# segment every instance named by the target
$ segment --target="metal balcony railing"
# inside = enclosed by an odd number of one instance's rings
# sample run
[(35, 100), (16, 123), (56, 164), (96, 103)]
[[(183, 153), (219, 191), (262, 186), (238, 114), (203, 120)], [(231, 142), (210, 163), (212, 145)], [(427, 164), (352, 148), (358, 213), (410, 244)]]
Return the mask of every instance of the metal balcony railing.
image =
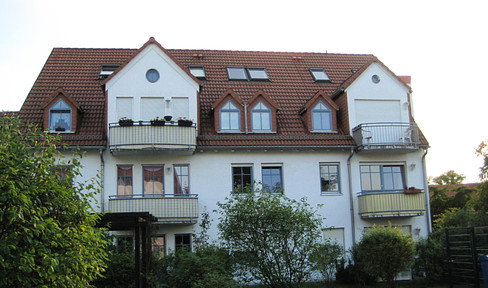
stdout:
[(402, 190), (400, 191), (390, 191), (370, 193), (359, 193), (358, 197), (359, 207), (359, 215), (363, 218), (394, 217), (403, 217), (424, 215), (425, 210), (424, 193), (420, 192), (411, 194)]
[(109, 195), (109, 210), (114, 213), (119, 212), (148, 212), (158, 218), (158, 222), (176, 224), (193, 224), (197, 222), (198, 218), (198, 194), (183, 194), (179, 195), (175, 194), (169, 194), (159, 195), (155, 194), (147, 195), (136, 194), (132, 195)]
[(161, 150), (170, 152), (175, 151), (181, 152), (189, 154), (193, 153), (196, 148), (196, 129), (195, 124), (188, 126), (179, 126), (176, 121), (174, 124), (168, 123), (160, 126), (152, 125), (150, 121), (137, 121), (133, 125), (125, 126), (121, 126), (117, 123), (109, 123), (109, 147), (111, 152)]
[(415, 123), (386, 122), (384, 123), (364, 123), (359, 125), (353, 129), (353, 137), (359, 150), (391, 150), (389, 149), (398, 150), (417, 150), (420, 144), (419, 133), (419, 129)]

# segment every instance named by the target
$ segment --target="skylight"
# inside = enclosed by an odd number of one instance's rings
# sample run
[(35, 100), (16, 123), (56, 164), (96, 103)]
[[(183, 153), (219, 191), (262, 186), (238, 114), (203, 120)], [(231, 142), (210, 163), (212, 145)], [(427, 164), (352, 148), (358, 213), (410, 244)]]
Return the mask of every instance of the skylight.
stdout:
[(104, 79), (106, 78), (114, 72), (120, 65), (121, 64), (102, 64), (101, 66), (100, 75), (100, 79)]
[(227, 67), (227, 69), (229, 80), (247, 80), (247, 76), (244, 67)]
[(330, 79), (323, 68), (311, 68), (310, 71), (313, 77), (316, 82), (329, 82), (330, 80)]
[(269, 80), (266, 70), (264, 67), (227, 67), (227, 69), (229, 80), (245, 80), (252, 81)]
[(248, 73), (251, 80), (267, 80), (269, 79), (267, 74), (265, 68), (258, 68), (254, 67), (252, 68), (247, 68)]
[(206, 77), (205, 70), (203, 66), (190, 66), (189, 69), (190, 73), (194, 76), (199, 79), (205, 79)]

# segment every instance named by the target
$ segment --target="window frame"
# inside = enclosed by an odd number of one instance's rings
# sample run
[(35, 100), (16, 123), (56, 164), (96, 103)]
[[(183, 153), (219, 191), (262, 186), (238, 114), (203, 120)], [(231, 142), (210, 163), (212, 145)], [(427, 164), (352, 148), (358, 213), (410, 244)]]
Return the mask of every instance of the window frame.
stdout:
[[(282, 194), (284, 193), (283, 172), (283, 167), (279, 165), (267, 165), (261, 167), (261, 173), (262, 179), (261, 177), (262, 191), (264, 192), (276, 194)], [(271, 169), (275, 170), (279, 170), (279, 179), (280, 187), (276, 188), (275, 187), (271, 188), (272, 186), (268, 185), (267, 180), (264, 179), (271, 176), (271, 180), (278, 175), (274, 174), (265, 175), (265, 170), (271, 170)]]
[[(164, 182), (164, 165), (142, 165), (142, 186), (143, 184), (142, 193), (143, 191), (142, 196), (145, 197), (153, 197), (157, 195), (165, 195)], [(160, 168), (161, 170), (161, 193), (154, 193), (156, 189), (155, 188), (156, 183), (155, 179), (159, 180), (154, 177), (156, 175), (155, 171), (151, 172), (151, 175), (146, 175), (146, 169), (148, 169), (149, 168)], [(150, 180), (151, 180), (152, 184), (152, 189), (153, 193), (149, 195), (146, 191), (146, 176), (152, 176)]]
[[(184, 233), (180, 234), (174, 234), (174, 241), (175, 247), (174, 245), (175, 251), (178, 251), (180, 249), (187, 247), (189, 248), (189, 251), (192, 251), (192, 234), (188, 233)], [(182, 242), (187, 242), (185, 241), (180, 242), (183, 244), (178, 244), (177, 239), (179, 237), (188, 237), (189, 243), (187, 244)]]
[[(231, 167), (232, 183), (232, 193), (235, 194), (242, 194), (244, 193), (244, 189), (247, 185), (251, 185), (253, 187), (254, 180), (253, 173), (253, 166), (251, 165), (232, 165)], [(235, 179), (237, 177), (241, 178), (240, 179), (240, 183), (237, 184), (241, 187), (237, 187)], [(239, 174), (234, 173), (234, 171), (235, 167), (240, 169)], [(249, 169), (249, 173), (244, 173), (243, 171), (244, 167)], [(248, 176), (250, 180), (248, 184), (245, 180), (244, 182), (246, 176)]]
[[(129, 164), (123, 164), (121, 165), (117, 165), (117, 179), (116, 183), (117, 187), (117, 196), (120, 197), (133, 197), (134, 193), (134, 186), (133, 169), (133, 165)], [(130, 168), (130, 175), (120, 175), (119, 172), (119, 168)], [(120, 192), (119, 187), (119, 181), (122, 177), (123, 181), (124, 193), (122, 194), (118, 192)], [(125, 179), (130, 179), (130, 185), (126, 184), (127, 180)], [(125, 187), (130, 187), (130, 193), (127, 193), (127, 188)]]
[[(248, 76), (246, 70), (247, 69), (243, 66), (227, 66), (226, 68), (229, 80), (238, 81), (248, 81)], [(238, 76), (239, 77), (235, 77), (235, 74), (232, 73), (233, 70), (238, 71), (236, 70), (241, 71)]]
[[(331, 82), (330, 78), (326, 72), (324, 68), (310, 68), (310, 70), (309, 70), (315, 82), (331, 83), (329, 82)], [(324, 77), (319, 77), (320, 74), (323, 74)]]
[[(173, 183), (174, 188), (173, 190), (174, 195), (183, 196), (189, 196), (191, 191), (190, 184), (190, 171), (189, 164), (175, 164), (177, 165), (173, 165), (173, 178), (174, 184)], [(176, 182), (177, 178), (181, 178), (179, 177), (186, 177), (187, 179), (188, 186), (187, 189), (187, 193), (182, 192), (184, 191), (183, 187), (180, 188), (181, 193), (177, 193), (177, 187)], [(186, 167), (187, 171), (187, 174), (185, 175), (181, 175), (177, 173), (177, 168), (179, 168)], [(181, 183), (181, 180), (178, 181)]]
[[(67, 102), (60, 98), (49, 108), (49, 131), (64, 132), (69, 132), (73, 131), (73, 110), (71, 106), (66, 103)], [(65, 128), (60, 125), (64, 130), (57, 130), (58, 125), (60, 119), (55, 120), (53, 116), (53, 114), (63, 114), (67, 116), (66, 119), (62, 119), (60, 120), (65, 120), (68, 122)], [(55, 107), (59, 102), (61, 106), (65, 106), (63, 107), (58, 107), (60, 108)], [(52, 122), (55, 121), (57, 122)]]
[[(219, 117), (220, 131), (241, 131), (241, 110), (237, 107), (233, 101), (229, 100), (220, 108), (219, 113)], [(224, 121), (222, 115), (225, 113), (229, 113), (228, 120), (229, 118), (229, 128), (224, 130), (223, 125)], [(233, 129), (232, 125), (232, 119), (231, 115), (237, 112), (237, 127)], [(234, 107), (232, 108), (224, 108), (229, 104)]]
[[(269, 77), (265, 67), (247, 67), (246, 70), (248, 77), (250, 81), (269, 81)], [(264, 77), (257, 77), (253, 76), (253, 71), (257, 71), (261, 73), (264, 73)]]
[[(261, 99), (251, 110), (251, 128), (253, 132), (268, 132), (272, 131), (272, 111)], [(260, 128), (256, 128), (255, 125), (254, 117), (254, 113), (259, 114), (260, 116)], [(263, 129), (263, 114), (267, 114), (268, 121), (269, 125), (269, 128)], [(266, 108), (256, 108), (256, 107), (261, 104)]]
[[(321, 196), (334, 195), (342, 195), (341, 186), (340, 168), (340, 164), (338, 163), (321, 163), (319, 164), (320, 184)], [(322, 169), (323, 167), (327, 167), (327, 168), (331, 167), (335, 167), (337, 169), (336, 178), (337, 186), (337, 190), (324, 190), (323, 175), (326, 173), (322, 173)], [(329, 176), (333, 174), (328, 171), (329, 172), (325, 174)]]
[[(206, 78), (206, 74), (205, 67), (202, 65), (190, 65), (188, 68), (190, 73), (196, 78), (201, 80), (205, 80)], [(199, 71), (202, 73), (200, 74), (196, 73), (195, 75), (193, 72)]]
[[(332, 115), (332, 110), (322, 101), (318, 101), (316, 105), (311, 109), (312, 131), (317, 132), (332, 132), (333, 130)], [(315, 123), (318, 122), (314, 119), (317, 117), (320, 117), (318, 123), (320, 123), (320, 127), (316, 127)], [(329, 129), (323, 129), (325, 125), (323, 124), (327, 124), (324, 120), (328, 120), (329, 125), (328, 125)], [(321, 108), (323, 106), (325, 109)]]
[[(381, 193), (403, 193), (406, 186), (405, 165), (401, 164), (360, 164), (360, 178), (361, 192), (362, 194)], [(385, 176), (391, 174), (392, 185), (392, 189), (385, 189)], [(396, 167), (400, 169), (400, 172), (385, 172), (385, 167)], [(370, 189), (364, 189), (366, 184), (363, 180), (363, 175), (369, 175), (369, 185)], [(395, 185), (395, 178), (394, 176), (399, 174), (400, 178), (400, 186)], [(379, 180), (380, 189), (371, 189), (375, 186), (373, 182)], [(379, 167), (379, 172), (371, 171), (371, 167)], [(379, 179), (373, 180), (372, 174), (378, 174)], [(367, 168), (365, 167), (369, 167), (369, 171), (363, 172), (363, 168)]]

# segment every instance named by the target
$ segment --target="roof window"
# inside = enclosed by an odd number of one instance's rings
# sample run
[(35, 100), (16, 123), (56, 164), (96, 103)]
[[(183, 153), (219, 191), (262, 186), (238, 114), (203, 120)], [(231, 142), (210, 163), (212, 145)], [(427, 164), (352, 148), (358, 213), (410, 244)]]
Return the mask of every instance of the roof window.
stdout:
[(264, 67), (227, 67), (227, 69), (229, 80), (243, 80), (252, 81), (269, 80), (267, 73)]
[(102, 63), (99, 77), (100, 79), (104, 79), (106, 78), (114, 72), (120, 65), (121, 64), (103, 64)]
[(327, 74), (323, 68), (311, 68), (310, 71), (313, 77), (316, 82), (330, 82), (330, 79)]
[(189, 66), (189, 70), (192, 75), (199, 79), (205, 79), (206, 77), (205, 70), (203, 66)]

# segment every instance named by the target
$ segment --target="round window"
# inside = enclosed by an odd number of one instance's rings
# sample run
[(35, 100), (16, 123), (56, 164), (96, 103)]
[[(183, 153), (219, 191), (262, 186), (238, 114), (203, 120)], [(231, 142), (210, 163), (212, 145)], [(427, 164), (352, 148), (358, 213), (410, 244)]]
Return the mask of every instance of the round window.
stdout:
[(155, 69), (149, 69), (146, 73), (146, 78), (149, 82), (154, 83), (158, 81), (160, 77), (159, 72)]
[(373, 83), (378, 84), (381, 80), (379, 76), (375, 74), (376, 75), (371, 76), (373, 77), (371, 78)]

